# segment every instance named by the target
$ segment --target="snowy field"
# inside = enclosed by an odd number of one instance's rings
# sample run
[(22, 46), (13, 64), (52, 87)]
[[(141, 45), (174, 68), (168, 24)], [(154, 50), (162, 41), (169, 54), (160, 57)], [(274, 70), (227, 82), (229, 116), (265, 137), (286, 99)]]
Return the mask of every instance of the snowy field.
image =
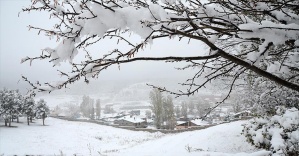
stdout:
[(171, 156), (192, 155), (252, 155), (262, 156), (268, 152), (263, 151), (259, 151), (247, 143), (242, 135), (240, 135), (242, 128), (241, 124), (245, 123), (245, 121), (241, 121), (215, 126), (207, 129), (181, 133), (177, 134), (163, 134), (159, 132), (155, 133), (132, 131), (89, 123), (73, 122), (50, 118), (46, 118), (46, 126), (42, 126), (42, 120), (37, 120), (32, 125), (27, 126), (24, 119), (20, 120), (25, 123), (12, 123), (13, 126), (19, 126), (9, 128), (3, 126), (3, 122), (1, 122), (0, 133), (0, 155), (10, 155), (14, 154), (21, 155), (29, 154), (56, 155), (74, 155), (72, 154), (81, 155), (142, 155), (146, 156), (157, 155), (167, 155)]

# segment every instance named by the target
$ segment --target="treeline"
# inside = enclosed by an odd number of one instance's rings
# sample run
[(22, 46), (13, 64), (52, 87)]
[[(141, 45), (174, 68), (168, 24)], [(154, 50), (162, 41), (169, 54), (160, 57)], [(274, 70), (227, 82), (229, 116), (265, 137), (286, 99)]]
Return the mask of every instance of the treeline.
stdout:
[(27, 118), (27, 124), (29, 125), (31, 121), (35, 118), (44, 120), (43, 121), (43, 126), (44, 124), (45, 119), (49, 113), (49, 109), (46, 103), (43, 99), (41, 99), (37, 102), (35, 102), (33, 98), (23, 96), (18, 90), (14, 90), (2, 89), (4, 90), (0, 90), (0, 116), (4, 119), (5, 125), (6, 126), (11, 126), (11, 122), (13, 122), (15, 118), (18, 123), (19, 121), (19, 117), (24, 116), (28, 117)]
[(180, 105), (174, 107), (173, 101), (171, 96), (168, 96), (164, 97), (161, 92), (157, 89), (154, 89), (154, 90), (150, 92), (151, 108), (152, 111), (154, 115), (154, 123), (156, 127), (156, 128), (161, 129), (159, 128), (168, 129), (174, 129), (176, 124), (176, 120), (179, 118), (182, 118), (187, 120), (189, 114), (190, 115), (200, 117), (206, 114), (207, 113), (210, 106), (207, 102), (202, 102), (198, 101), (195, 105), (191, 100), (188, 104), (184, 102)]
[(82, 103), (80, 105), (80, 110), (83, 116), (87, 117), (94, 120), (95, 119), (99, 119), (101, 115), (101, 110), (100, 99), (97, 99), (96, 101), (88, 96), (83, 96), (82, 101)]
[(160, 129), (161, 128), (170, 129), (174, 129), (176, 124), (176, 120), (174, 112), (174, 107), (172, 99), (170, 96), (164, 97), (160, 91), (156, 89), (154, 89), (154, 90), (150, 92), (151, 108), (152, 111), (154, 115), (154, 123), (156, 127), (156, 128)]
[[(91, 96), (84, 95), (80, 104), (68, 103), (63, 104), (60, 106), (57, 105), (51, 112), (51, 115), (54, 116), (64, 116), (70, 118), (76, 119), (82, 117), (88, 118), (92, 120), (99, 120), (100, 118), (102, 109), (101, 108), (101, 103), (100, 99), (96, 99), (96, 100), (90, 97)], [(114, 112), (114, 110), (108, 106), (106, 106), (104, 110), (104, 113), (110, 112)]]

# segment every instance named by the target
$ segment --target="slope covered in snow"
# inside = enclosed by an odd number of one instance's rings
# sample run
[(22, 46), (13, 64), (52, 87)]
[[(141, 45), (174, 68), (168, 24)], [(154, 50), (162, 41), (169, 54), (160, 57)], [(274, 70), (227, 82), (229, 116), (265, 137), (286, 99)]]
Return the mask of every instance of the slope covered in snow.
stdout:
[[(245, 153), (251, 153), (257, 150), (247, 143), (241, 133), (242, 128), (241, 124), (246, 122), (242, 121), (220, 125), (206, 129), (175, 134), (163, 134), (159, 132), (153, 133), (139, 131), (139, 132), (121, 129), (89, 123), (76, 122), (72, 122), (51, 118), (46, 119), (46, 126), (42, 126), (41, 121), (38, 120), (28, 127), (25, 123), (12, 123), (18, 128), (13, 128), (3, 127), (1, 122), (0, 131), (0, 154), (9, 155), (16, 154), (20, 155), (29, 154), (55, 155), (63, 153), (67, 155), (71, 155), (75, 154), (80, 155), (160, 155), (204, 155), (208, 154), (215, 155), (249, 155)], [(254, 154), (259, 155), (266, 153), (262, 151)]]

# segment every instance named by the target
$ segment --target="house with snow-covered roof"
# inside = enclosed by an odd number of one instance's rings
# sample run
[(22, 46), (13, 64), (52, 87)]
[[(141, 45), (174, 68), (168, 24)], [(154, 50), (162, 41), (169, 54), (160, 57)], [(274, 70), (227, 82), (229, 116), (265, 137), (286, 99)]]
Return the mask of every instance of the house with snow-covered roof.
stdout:
[(115, 121), (114, 119), (114, 124), (116, 125), (129, 127), (142, 128), (146, 128), (147, 126), (147, 121), (137, 116), (127, 115), (129, 116), (125, 116), (117, 119)]

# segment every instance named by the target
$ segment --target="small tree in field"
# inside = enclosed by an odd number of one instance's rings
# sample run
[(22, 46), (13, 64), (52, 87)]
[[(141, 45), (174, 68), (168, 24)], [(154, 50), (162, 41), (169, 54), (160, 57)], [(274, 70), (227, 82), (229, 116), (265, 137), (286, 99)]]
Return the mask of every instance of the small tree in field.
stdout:
[(33, 98), (26, 98), (24, 101), (23, 113), (27, 116), (27, 122), (28, 126), (31, 120), (32, 121), (33, 116), (34, 118), (34, 112), (35, 114), (34, 110), (35, 106), (35, 102)]
[(4, 118), (5, 124), (5, 126), (11, 126), (11, 124), (13, 117), (18, 117), (21, 113), (20, 111), (22, 106), (21, 105), (22, 103), (21, 98), (18, 91), (13, 90), (9, 90), (5, 89), (0, 91), (0, 115)]
[(35, 109), (35, 113), (37, 118), (42, 118), (43, 122), (43, 125), (45, 125), (44, 123), (45, 119), (49, 113), (49, 109), (44, 100), (45, 99), (40, 99), (37, 103)]

